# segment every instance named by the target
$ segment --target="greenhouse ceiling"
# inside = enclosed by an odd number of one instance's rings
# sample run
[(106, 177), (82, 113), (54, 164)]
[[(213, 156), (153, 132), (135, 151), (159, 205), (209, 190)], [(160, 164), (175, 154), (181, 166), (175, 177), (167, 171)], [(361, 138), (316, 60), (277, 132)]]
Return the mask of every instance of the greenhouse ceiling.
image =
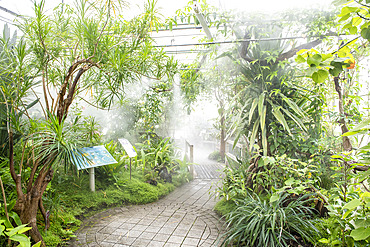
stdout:
[[(206, 34), (208, 28), (203, 25), (196, 26), (192, 23), (186, 23), (178, 25), (171, 30), (160, 30), (152, 34), (157, 46), (162, 47), (171, 55), (184, 62), (191, 62), (199, 52), (203, 52), (207, 51), (202, 44), (228, 44), (234, 42), (236, 39), (223, 39), (219, 37), (214, 37), (214, 42), (208, 43), (200, 42), (199, 40), (208, 36), (212, 35), (212, 29)], [(328, 7), (332, 0), (282, 0), (278, 1), (272, 0), (262, 0), (258, 1), (252, 0), (207, 0), (207, 3), (223, 11), (248, 12), (257, 12), (270, 14), (279, 11), (295, 8), (303, 8)], [(33, 14), (33, 0), (0, 0), (0, 28), (5, 24), (9, 25), (11, 29), (15, 30), (16, 19), (23, 15), (30, 16)], [(176, 15), (176, 10), (184, 8), (188, 4), (194, 6), (194, 1), (190, 0), (157, 0), (157, 6), (164, 18), (172, 17)], [(139, 13), (142, 7), (147, 0), (128, 0), (128, 13), (125, 15), (129, 18)], [(45, 10), (52, 11), (54, 7), (61, 3), (65, 3), (73, 5), (74, 0), (45, 1)], [(40, 0), (35, 1), (40, 3)]]

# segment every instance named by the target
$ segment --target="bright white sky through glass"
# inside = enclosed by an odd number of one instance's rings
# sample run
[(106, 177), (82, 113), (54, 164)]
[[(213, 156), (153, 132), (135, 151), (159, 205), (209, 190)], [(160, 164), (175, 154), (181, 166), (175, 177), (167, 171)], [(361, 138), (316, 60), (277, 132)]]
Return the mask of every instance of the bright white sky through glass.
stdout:
[[(292, 8), (302, 7), (303, 8), (309, 8), (324, 4), (328, 6), (332, 0), (208, 0), (208, 3), (223, 10), (235, 9), (239, 11), (263, 11), (272, 12)], [(32, 15), (33, 11), (32, 10), (33, 5), (32, 0), (0, 0), (0, 6), (22, 15)], [(176, 10), (186, 5), (190, 0), (158, 0), (157, 6), (161, 8), (161, 12), (166, 16), (174, 15)], [(46, 8), (51, 9), (63, 1), (61, 0), (46, 0)], [(145, 0), (128, 0), (133, 6), (142, 4)], [(4, 11), (0, 11), (0, 17), (4, 17), (9, 19), (13, 19), (13, 17)], [(74, 0), (63, 0), (67, 3), (72, 3)], [(138, 11), (134, 6), (133, 11)]]

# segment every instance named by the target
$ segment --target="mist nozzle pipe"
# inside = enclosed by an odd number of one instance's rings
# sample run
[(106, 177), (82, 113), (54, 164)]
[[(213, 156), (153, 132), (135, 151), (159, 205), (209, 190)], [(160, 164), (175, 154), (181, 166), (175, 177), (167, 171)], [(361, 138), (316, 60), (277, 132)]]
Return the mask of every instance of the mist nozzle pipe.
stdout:
[(209, 28), (205, 20), (203, 15), (200, 11), (197, 5), (199, 3), (195, 0), (193, 0), (194, 6), (193, 4), (193, 9), (197, 18), (199, 21), (203, 29), (206, 34), (208, 39), (213, 40), (213, 37)]

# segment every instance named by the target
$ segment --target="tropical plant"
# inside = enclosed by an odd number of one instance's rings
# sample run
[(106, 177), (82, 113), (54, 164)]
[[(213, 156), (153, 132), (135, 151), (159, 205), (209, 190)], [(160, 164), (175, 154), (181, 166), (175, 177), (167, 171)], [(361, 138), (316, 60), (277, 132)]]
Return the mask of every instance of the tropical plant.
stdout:
[[(286, 48), (286, 44), (278, 40), (276, 41), (267, 41), (254, 43), (247, 41), (236, 51), (224, 53), (224, 56), (229, 56), (239, 67), (244, 79), (237, 85), (239, 93), (235, 97), (235, 107), (238, 111), (233, 127), (237, 132), (237, 140), (243, 135), (249, 136), (250, 148), (256, 143), (262, 148), (265, 156), (271, 153), (270, 147), (268, 139), (273, 133), (271, 133), (271, 125), (274, 123), (279, 124), (284, 130), (287, 135), (291, 135), (297, 131), (307, 130), (304, 124), (307, 115), (302, 109), (300, 105), (305, 103), (298, 101), (304, 99), (303, 92), (292, 83), (293, 75), (293, 70), (282, 57), (287, 56), (284, 52)], [(271, 25), (253, 26), (249, 28), (244, 37), (257, 39), (269, 37), (280, 37), (282, 30), (278, 27)]]
[(174, 169), (177, 165), (175, 161), (175, 152), (173, 143), (171, 143), (171, 138), (162, 138), (158, 137), (144, 141), (144, 144), (138, 144), (141, 149), (139, 153), (141, 159), (143, 172), (146, 174), (148, 181), (152, 180), (156, 180), (158, 176), (168, 182), (172, 182), (172, 174), (174, 171)]
[(225, 176), (218, 189), (219, 196), (231, 201), (239, 200), (245, 197), (252, 191), (255, 193), (264, 194), (269, 194), (272, 190), (279, 193), (283, 191), (286, 191), (293, 194), (303, 194), (311, 189), (320, 185), (320, 177), (322, 174), (322, 170), (314, 164), (316, 161), (312, 159), (307, 162), (290, 158), (285, 155), (273, 157), (269, 156), (263, 156), (256, 159), (252, 157), (254, 163), (244, 162), (242, 161), (234, 167), (230, 166), (225, 168), (224, 171)]
[[(30, 247), (31, 245), (31, 241), (30, 239), (25, 233), (31, 229), (31, 227), (27, 227), (27, 225), (25, 224), (15, 227), (7, 225), (5, 220), (0, 220), (0, 237), (5, 236), (10, 240), (14, 242), (18, 243), (18, 246), (23, 247)], [(37, 247), (41, 246), (42, 242), (40, 240), (39, 242), (31, 246), (33, 247)]]
[(342, 191), (339, 193), (332, 193), (329, 199), (330, 205), (326, 206), (329, 210), (329, 217), (325, 222), (327, 223), (322, 226), (323, 230), (322, 230), (324, 238), (319, 239), (319, 242), (331, 246), (368, 246), (370, 242), (370, 208), (369, 204), (370, 200), (370, 192), (362, 192), (360, 188), (356, 188), (353, 184), (347, 187), (347, 191)]
[(313, 242), (320, 233), (314, 224), (318, 221), (314, 217), (314, 211), (309, 205), (312, 201), (308, 194), (297, 199), (291, 199), (289, 193), (281, 193), (276, 201), (271, 202), (262, 199), (255, 194), (250, 194), (245, 198), (237, 201), (237, 207), (233, 211), (226, 215), (227, 228), (226, 233), (221, 236), (225, 239), (221, 242), (222, 247), (231, 245), (240, 246), (290, 246), (297, 243), (302, 244), (306, 242)]
[[(367, 246), (370, 242), (370, 230), (369, 226), (370, 220), (370, 191), (363, 192), (362, 189), (367, 189), (366, 185), (361, 188), (360, 184), (369, 179), (369, 171), (364, 171), (358, 174), (353, 173), (352, 171), (360, 168), (359, 164), (353, 163), (353, 158), (350, 153), (343, 153), (339, 155), (333, 155), (332, 157), (338, 165), (331, 167), (337, 171), (333, 176), (337, 179), (336, 187), (331, 189), (327, 207), (329, 211), (329, 217), (328, 221), (331, 224), (326, 224), (323, 231), (330, 233), (330, 236), (326, 236), (319, 242), (333, 246)], [(356, 132), (356, 127), (352, 133), (357, 133)], [(351, 133), (347, 132), (346, 134), (350, 135)], [(364, 126), (365, 125), (360, 125), (357, 127)]]
[(119, 174), (128, 169), (129, 159), (129, 157), (123, 151), (119, 151), (117, 147), (117, 143), (113, 141), (109, 142), (104, 145), (105, 147), (112, 156), (117, 162), (112, 164), (101, 166), (96, 168), (96, 174), (97, 179), (105, 183), (107, 183), (102, 186), (107, 186), (113, 182), (117, 182), (117, 178), (116, 178)]
[[(30, 235), (35, 242), (41, 241), (42, 237), (36, 225), (38, 208), (46, 220), (46, 211), (42, 204), (42, 195), (53, 176), (55, 168), (62, 165), (71, 166), (71, 152), (82, 145), (76, 137), (68, 139), (69, 131), (68, 126), (64, 126), (72, 103), (81, 96), (82, 92), (91, 90), (96, 103), (104, 107), (111, 106), (115, 98), (122, 98), (125, 83), (134, 82), (143, 76), (159, 79), (166, 76), (171, 79), (177, 64), (162, 51), (152, 47), (150, 35), (154, 21), (157, 21), (154, 11), (154, 1), (148, 1), (144, 13), (130, 20), (121, 21), (123, 6), (117, 2), (108, 1), (104, 2), (79, 0), (74, 9), (64, 3), (55, 9), (52, 16), (47, 16), (44, 11), (44, 1), (34, 5), (36, 17), (26, 17), (21, 20), (19, 27), (25, 36), (16, 46), (10, 47), (8, 40), (3, 40), (3, 46), (13, 66), (0, 65), (2, 70), (8, 73), (9, 80), (1, 82), (4, 89), (1, 93), (6, 106), (8, 150), (10, 172), (15, 184), (18, 198), (14, 209), (19, 215), (23, 223), (31, 226)], [(36, 82), (35, 78), (40, 78), (43, 102), (42, 109), (46, 121), (25, 120), (30, 122), (25, 129), (17, 116), (19, 112), (25, 113), (29, 104), (25, 102), (25, 97), (31, 93)], [(30, 135), (15, 147), (15, 131)], [(30, 175), (26, 176), (24, 167), (30, 167)], [(26, 182), (26, 190), (22, 191), (22, 185)], [(15, 154), (14, 147), (22, 151)]]

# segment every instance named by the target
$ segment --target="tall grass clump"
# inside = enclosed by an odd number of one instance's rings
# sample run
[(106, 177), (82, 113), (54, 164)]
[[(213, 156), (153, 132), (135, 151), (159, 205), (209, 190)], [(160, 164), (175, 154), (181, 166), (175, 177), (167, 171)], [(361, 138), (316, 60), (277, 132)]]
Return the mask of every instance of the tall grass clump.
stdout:
[(261, 199), (257, 194), (249, 194), (246, 198), (235, 201), (238, 204), (236, 208), (226, 215), (227, 230), (222, 237), (221, 246), (246, 246), (251, 247), (268, 246), (272, 247), (279, 246), (292, 246), (303, 243), (312, 242), (318, 239), (319, 231), (315, 226), (317, 223), (312, 207), (310, 207), (314, 199), (307, 195), (297, 198), (292, 198), (292, 194), (284, 192), (277, 197), (270, 197), (276, 199), (265, 200)]

